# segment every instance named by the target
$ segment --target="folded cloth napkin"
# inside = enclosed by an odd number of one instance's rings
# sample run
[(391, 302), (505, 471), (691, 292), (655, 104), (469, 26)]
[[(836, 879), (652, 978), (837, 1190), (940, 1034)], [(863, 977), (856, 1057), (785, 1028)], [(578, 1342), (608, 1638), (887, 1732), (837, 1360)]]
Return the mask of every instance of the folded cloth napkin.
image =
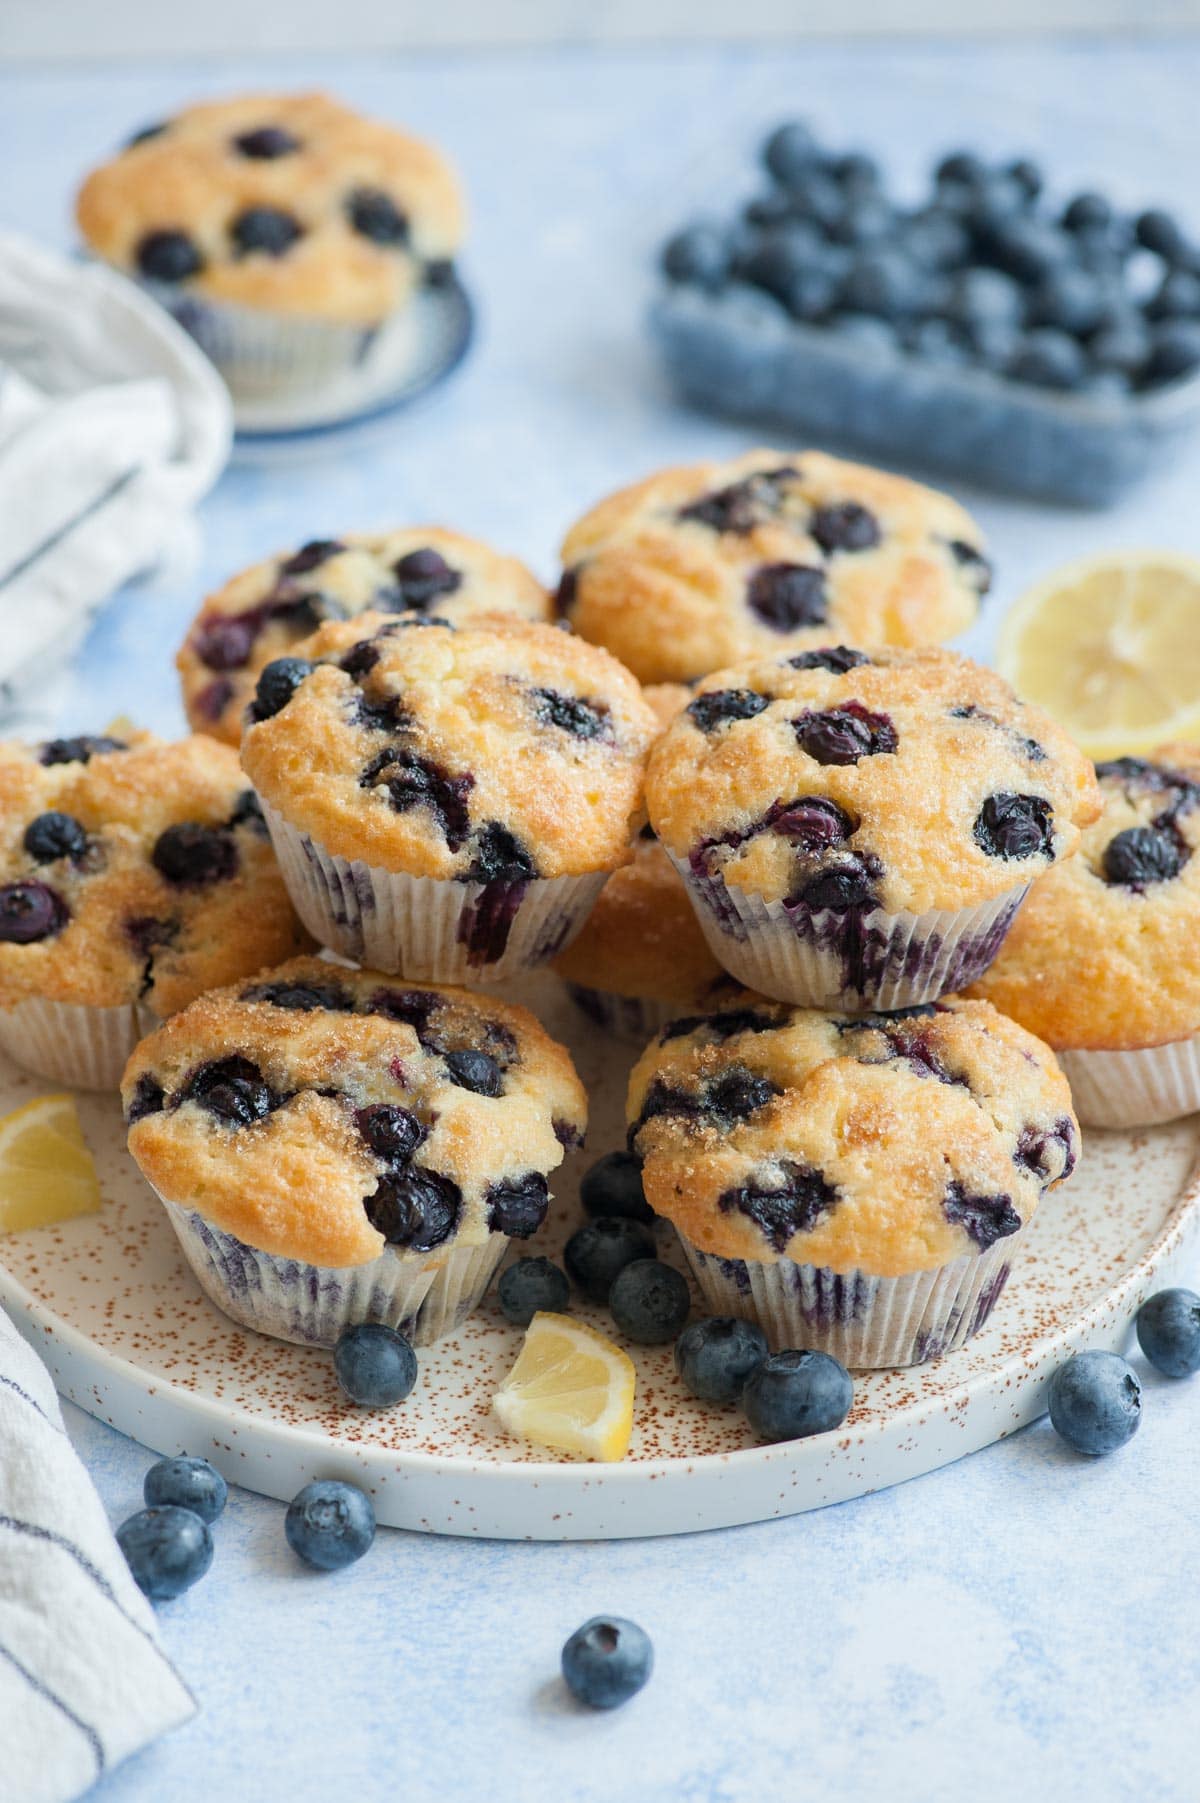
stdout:
[(100, 265), (80, 265), (5, 231), (0, 234), (0, 726), (6, 734), (34, 734), (50, 725), (62, 692), (54, 687), (98, 606), (124, 582), (157, 564), (187, 531), (192, 509), (217, 479), (228, 457), (233, 415), (227, 391), (211, 365), (168, 315), (124, 277)]
[(103, 1507), (64, 1430), (54, 1387), (44, 1366), (0, 1311), (0, 1803), (65, 1803), (80, 1796), (111, 1766), (194, 1714), (196, 1702), (160, 1647), (152, 1609), (134, 1583), (107, 1522)]

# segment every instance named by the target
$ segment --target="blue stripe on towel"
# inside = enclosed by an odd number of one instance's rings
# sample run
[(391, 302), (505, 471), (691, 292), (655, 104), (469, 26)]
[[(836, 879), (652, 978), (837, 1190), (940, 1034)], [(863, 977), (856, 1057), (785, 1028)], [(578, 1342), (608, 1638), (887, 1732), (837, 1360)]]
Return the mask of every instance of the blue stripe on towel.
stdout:
[(99, 1778), (106, 1770), (106, 1757), (103, 1744), (97, 1731), (84, 1721), (53, 1691), (35, 1674), (28, 1669), (4, 1644), (0, 1642), (0, 1656), (7, 1660), (34, 1692), (57, 1708), (62, 1714), (88, 1741), (96, 1765), (95, 1778)]

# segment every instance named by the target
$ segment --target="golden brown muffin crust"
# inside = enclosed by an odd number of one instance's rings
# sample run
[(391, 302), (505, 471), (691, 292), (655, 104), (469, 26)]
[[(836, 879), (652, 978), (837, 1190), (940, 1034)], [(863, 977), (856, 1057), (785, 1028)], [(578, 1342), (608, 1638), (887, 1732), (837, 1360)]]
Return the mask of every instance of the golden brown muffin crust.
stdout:
[(693, 1006), (725, 976), (709, 948), (680, 878), (657, 841), (643, 839), (636, 845), (633, 861), (610, 876), (579, 935), (551, 966), (566, 982), (622, 996), (661, 1001), (684, 1008)]

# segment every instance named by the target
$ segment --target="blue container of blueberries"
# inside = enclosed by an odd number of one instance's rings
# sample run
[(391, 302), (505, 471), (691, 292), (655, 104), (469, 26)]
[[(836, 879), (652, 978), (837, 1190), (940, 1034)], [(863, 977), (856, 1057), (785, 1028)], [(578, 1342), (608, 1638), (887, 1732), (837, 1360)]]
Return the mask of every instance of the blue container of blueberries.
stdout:
[(1164, 212), (1123, 218), (1101, 194), (1079, 194), (1060, 209), (1045, 201), (1040, 172), (1027, 160), (990, 168), (965, 151), (943, 158), (924, 204), (903, 209), (887, 196), (876, 164), (860, 152), (832, 157), (796, 122), (773, 131), (762, 150), (772, 187), (729, 220), (686, 224), (662, 247), (663, 286), (651, 310), (651, 330), (674, 388), (694, 405), (825, 441), (869, 457), (1044, 500), (1103, 507), (1165, 457), (1200, 417), (1200, 251)]

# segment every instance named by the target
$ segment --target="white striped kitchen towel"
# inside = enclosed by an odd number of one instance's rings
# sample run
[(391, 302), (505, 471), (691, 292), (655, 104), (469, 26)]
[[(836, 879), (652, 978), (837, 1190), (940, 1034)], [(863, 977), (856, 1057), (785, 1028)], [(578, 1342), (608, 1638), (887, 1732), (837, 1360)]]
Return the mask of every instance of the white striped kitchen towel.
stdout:
[(108, 1769), (196, 1712), (194, 1699), (159, 1644), (153, 1610), (134, 1583), (108, 1524), (102, 1504), (64, 1430), (55, 1390), (43, 1365), (0, 1311), (0, 1803), (64, 1803), (84, 1795)]

